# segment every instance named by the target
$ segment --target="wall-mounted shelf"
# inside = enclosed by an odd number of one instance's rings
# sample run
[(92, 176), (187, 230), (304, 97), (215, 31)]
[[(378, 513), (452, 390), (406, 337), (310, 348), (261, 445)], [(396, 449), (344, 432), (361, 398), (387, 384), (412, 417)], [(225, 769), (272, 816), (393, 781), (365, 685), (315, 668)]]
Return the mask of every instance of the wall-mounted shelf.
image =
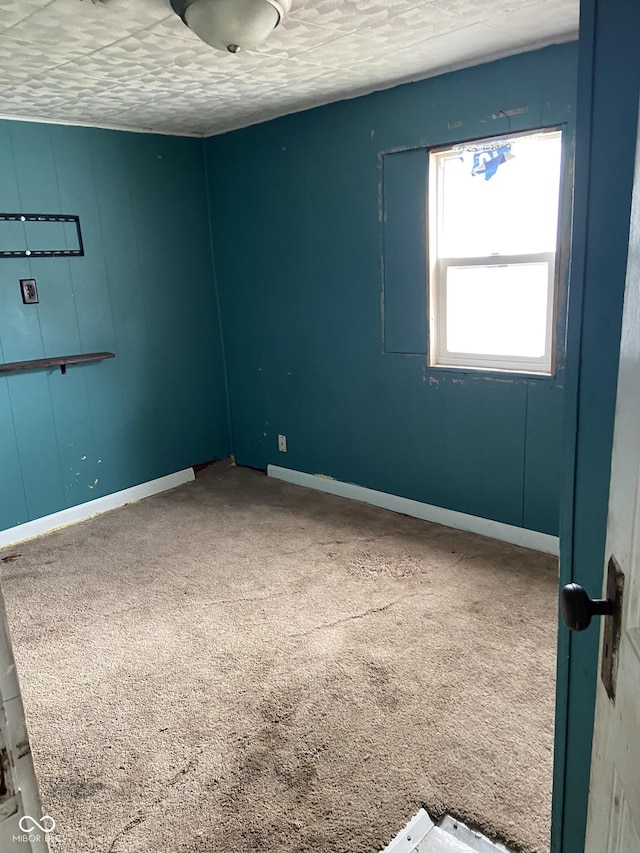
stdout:
[(36, 359), (0, 364), (0, 374), (39, 369), (44, 369), (52, 367), (59, 366), (62, 374), (65, 374), (67, 365), (72, 364), (76, 364), (114, 358), (115, 354), (111, 352), (98, 352), (96, 353), (89, 353)]

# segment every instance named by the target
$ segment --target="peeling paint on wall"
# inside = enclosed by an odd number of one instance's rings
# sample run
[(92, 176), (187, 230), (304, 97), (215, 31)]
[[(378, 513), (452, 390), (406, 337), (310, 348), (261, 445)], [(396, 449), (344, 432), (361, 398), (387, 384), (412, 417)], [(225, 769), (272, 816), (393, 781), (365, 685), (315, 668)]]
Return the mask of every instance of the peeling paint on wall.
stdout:
[(515, 108), (507, 110), (500, 110), (499, 115), (510, 117), (515, 116), (521, 114), (527, 113), (529, 110), (528, 106), (522, 106), (524, 107)]
[(514, 378), (507, 377), (487, 376), (483, 376), (482, 379), (486, 382), (506, 384), (514, 384)]

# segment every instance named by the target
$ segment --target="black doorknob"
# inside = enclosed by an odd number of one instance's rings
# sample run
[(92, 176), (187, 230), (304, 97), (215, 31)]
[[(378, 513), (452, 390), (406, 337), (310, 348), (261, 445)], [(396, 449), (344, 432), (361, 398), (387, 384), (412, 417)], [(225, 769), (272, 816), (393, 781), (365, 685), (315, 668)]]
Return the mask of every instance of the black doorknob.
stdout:
[(561, 590), (561, 608), (564, 622), (570, 630), (579, 631), (585, 630), (589, 626), (594, 615), (609, 615), (614, 613), (614, 602), (609, 600), (592, 600), (581, 586), (575, 583), (570, 583)]

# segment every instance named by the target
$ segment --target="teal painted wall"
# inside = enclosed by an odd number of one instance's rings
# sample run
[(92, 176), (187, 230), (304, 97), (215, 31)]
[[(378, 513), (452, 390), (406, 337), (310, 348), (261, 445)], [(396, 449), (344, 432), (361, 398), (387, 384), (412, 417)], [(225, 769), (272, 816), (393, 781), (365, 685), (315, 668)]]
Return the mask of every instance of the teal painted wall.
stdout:
[[(572, 140), (576, 48), (566, 44), (300, 114), (206, 141), (206, 171), (202, 141), (87, 129), (5, 122), (0, 124), (0, 194), (3, 211), (78, 213), (87, 255), (79, 259), (0, 260), (0, 357), (5, 361), (103, 349), (117, 352), (115, 361), (70, 368), (65, 377), (53, 369), (0, 379), (0, 457), (4, 483), (0, 493), (0, 530), (233, 451), (240, 463), (262, 468), (271, 462), (331, 476), (453, 509), (551, 533), (557, 533), (563, 369), (552, 379), (517, 379), (428, 369), (414, 342), (402, 352), (385, 351), (381, 308), (383, 228), (380, 215), (383, 153), (453, 142), (461, 139), (561, 123)], [(209, 205), (227, 350), (233, 440), (229, 436), (224, 367), (210, 249)], [(424, 297), (422, 274), (394, 302), (396, 334), (406, 307), (408, 330)], [(23, 306), (17, 280), (35, 276), (41, 299), (39, 306)], [(288, 435), (288, 455), (277, 452), (277, 433)], [(500, 111), (518, 110), (509, 120)]]
[[(261, 468), (274, 464), (325, 475), (444, 507), (557, 535), (563, 395), (563, 369), (554, 378), (518, 379), (427, 369), (423, 353), (383, 351), (381, 244), (382, 153), (561, 123), (566, 125), (570, 150), (573, 137), (577, 48), (572, 44), (557, 46), (283, 118), (206, 141), (215, 259), (227, 358), (233, 445), (238, 463)], [(424, 278), (418, 275), (403, 296), (409, 326), (424, 300)], [(277, 433), (288, 435), (288, 454), (277, 451)], [(407, 229), (415, 219), (414, 205), (407, 211)], [(396, 298), (394, 324), (402, 312)], [(518, 111), (508, 120), (499, 111)]]
[[(578, 581), (592, 597), (599, 597), (603, 584), (609, 484), (622, 315), (640, 91), (640, 68), (637, 33), (640, 29), (640, 5), (634, 0), (582, 0), (580, 16), (579, 82), (577, 116), (575, 214), (569, 309), (564, 456), (567, 464), (562, 505), (561, 538), (561, 584)], [(586, 823), (599, 642), (599, 623), (576, 635), (562, 626), (559, 634), (554, 801), (552, 853), (583, 853)]]
[[(0, 377), (0, 530), (13, 526), (230, 452), (223, 363), (214, 289), (201, 140), (0, 121), (0, 207), (3, 212), (79, 214), (86, 256), (67, 259), (0, 259), (0, 360), (4, 362), (83, 352), (108, 350), (117, 353), (114, 360), (70, 368), (64, 377), (58, 369)], [(41, 303), (29, 307), (22, 304), (18, 280), (36, 278)]]

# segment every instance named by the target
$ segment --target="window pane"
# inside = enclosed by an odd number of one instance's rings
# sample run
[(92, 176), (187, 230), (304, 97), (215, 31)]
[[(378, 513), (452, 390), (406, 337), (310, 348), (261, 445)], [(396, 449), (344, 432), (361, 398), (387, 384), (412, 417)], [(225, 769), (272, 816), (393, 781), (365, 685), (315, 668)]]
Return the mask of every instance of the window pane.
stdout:
[(546, 353), (547, 307), (549, 284), (549, 264), (543, 262), (495, 266), (447, 266), (446, 287), (446, 348), (448, 352), (488, 355), (543, 358)]
[[(438, 238), (438, 257), (484, 257), (494, 254), (530, 254), (555, 251), (557, 227), (561, 158), (561, 132), (553, 132), (531, 136), (480, 141), (448, 152), (441, 158), (440, 187), (441, 226)], [(485, 161), (502, 152), (505, 157), (494, 160), (494, 168), (485, 168)]]

